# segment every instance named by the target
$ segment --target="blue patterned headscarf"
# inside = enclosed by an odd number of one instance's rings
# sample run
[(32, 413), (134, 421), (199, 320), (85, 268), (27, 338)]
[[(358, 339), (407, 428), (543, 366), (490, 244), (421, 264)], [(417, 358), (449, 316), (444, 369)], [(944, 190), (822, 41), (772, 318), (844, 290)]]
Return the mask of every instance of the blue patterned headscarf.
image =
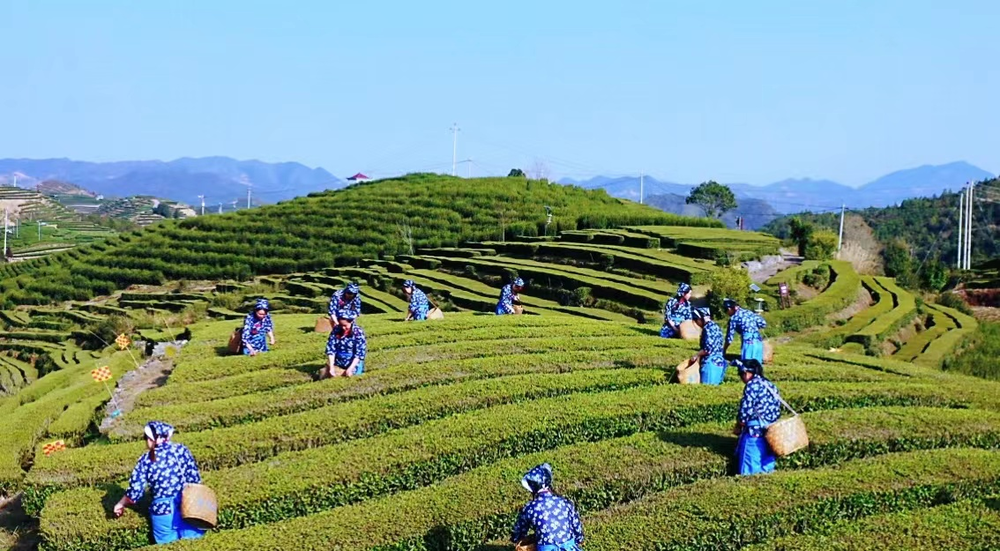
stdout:
[(752, 358), (743, 360), (736, 359), (731, 362), (732, 365), (738, 368), (739, 373), (747, 372), (756, 375), (763, 376), (763, 365), (757, 360)]
[(552, 482), (552, 468), (548, 463), (544, 463), (533, 468), (522, 478), (521, 483), (523, 487), (534, 494), (542, 490), (551, 488)]
[(513, 285), (517, 287), (523, 287), (525, 284), (523, 279), (519, 277), (514, 280)]
[(345, 290), (349, 293), (356, 295), (360, 293), (360, 288), (358, 284), (353, 282), (349, 284), (348, 284)]
[(356, 313), (351, 309), (346, 308), (342, 308), (337, 310), (337, 319), (344, 319), (352, 321), (356, 318)]
[(269, 311), (269, 300), (262, 298), (257, 300), (255, 304), (254, 311), (261, 310)]
[(730, 298), (727, 298), (723, 301), (723, 305), (726, 310), (736, 307), (738, 305), (736, 301), (735, 300)]
[(413, 288), (414, 286), (414, 281), (412, 280), (405, 280), (403, 284), (404, 289), (405, 288)]
[(707, 318), (711, 319), (711, 314), (710, 309), (706, 307), (697, 308), (693, 311), (698, 318), (703, 320)]
[(159, 421), (150, 421), (144, 428), (144, 433), (147, 438), (155, 441), (157, 445), (161, 444), (170, 440), (174, 431), (174, 427), (166, 423)]
[(692, 290), (692, 287), (687, 283), (680, 283), (675, 296), (680, 297)]

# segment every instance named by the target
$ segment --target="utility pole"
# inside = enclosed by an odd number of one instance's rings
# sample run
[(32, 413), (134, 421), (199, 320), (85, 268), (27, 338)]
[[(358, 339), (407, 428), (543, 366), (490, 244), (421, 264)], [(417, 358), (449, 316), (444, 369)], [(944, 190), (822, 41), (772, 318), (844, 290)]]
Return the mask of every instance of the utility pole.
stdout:
[(639, 189), (640, 194), (639, 203), (643, 205), (644, 197), (644, 175), (642, 171), (640, 171), (640, 191)]
[(251, 194), (252, 182), (248, 181), (246, 184), (248, 188), (247, 193), (247, 209), (251, 209)]
[(220, 202), (218, 205), (218, 214), (222, 214), (223, 212), (223, 204)]
[(960, 270), (964, 267), (963, 259), (964, 255), (964, 243), (963, 239), (964, 229), (964, 210), (965, 188), (963, 187), (959, 195), (958, 237), (957, 250), (957, 261), (956, 268)]
[(201, 201), (201, 211), (200, 213), (203, 217), (205, 214), (205, 195), (198, 195)]
[(233, 203), (232, 201), (233, 211), (235, 211), (237, 210), (237, 206), (238, 200), (234, 199)]
[(457, 169), (457, 134), (460, 130), (457, 123), (453, 123), (453, 125), (451, 128), (453, 135), (453, 168), (452, 175), (455, 176)]
[(839, 234), (838, 241), (838, 258), (842, 247), (844, 223), (846, 204), (842, 203), (842, 210), (840, 220)]
[(973, 211), (972, 207), (974, 199), (974, 182), (969, 182), (968, 195), (966, 203), (966, 221), (967, 229), (965, 243), (965, 269), (967, 270), (971, 269), (971, 263), (973, 231), (972, 216), (973, 218)]
[(37, 222), (38, 228), (38, 240), (40, 243), (41, 239), (41, 233), (42, 221), (38, 220)]
[(7, 241), (8, 219), (8, 210), (6, 207), (4, 210), (4, 242), (3, 251), (4, 257), (6, 260), (7, 246)]

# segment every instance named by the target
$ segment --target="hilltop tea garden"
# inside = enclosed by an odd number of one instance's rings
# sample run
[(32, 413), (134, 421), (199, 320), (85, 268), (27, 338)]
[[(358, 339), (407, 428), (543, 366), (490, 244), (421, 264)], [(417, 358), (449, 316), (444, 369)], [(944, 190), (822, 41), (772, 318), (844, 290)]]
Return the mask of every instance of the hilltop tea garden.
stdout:
[[(152, 542), (144, 502), (116, 520), (110, 512), (145, 444), (141, 428), (151, 419), (172, 423), (219, 499), (219, 527), (202, 539), (171, 543), (171, 549), (220, 551), (249, 549), (502, 550), (526, 494), (518, 481), (527, 469), (544, 461), (553, 465), (556, 491), (574, 500), (583, 517), (587, 550), (987, 549), (1000, 547), (1000, 385), (939, 369), (977, 325), (975, 319), (949, 307), (923, 302), (887, 278), (858, 275), (846, 261), (809, 262), (780, 272), (761, 286), (775, 359), (766, 372), (809, 427), (810, 447), (779, 460), (776, 474), (732, 477), (732, 423), (743, 386), (731, 368), (722, 386), (674, 385), (674, 367), (696, 350), (696, 342), (658, 338), (662, 305), (680, 282), (691, 282), (702, 297), (726, 264), (778, 253), (779, 242), (767, 235), (726, 230), (713, 222), (667, 215), (597, 193), (516, 178), (473, 180), (419, 176), (346, 188), (240, 214), (170, 223), (5, 268), (0, 338), (0, 495), (18, 496), (25, 513), (38, 520), (39, 548), (52, 551), (145, 549)], [(315, 381), (327, 335), (313, 331), (331, 293), (351, 280), (361, 284), (369, 352), (363, 376)], [(189, 341), (167, 359), (174, 367), (163, 385), (138, 394), (133, 407), (100, 432), (109, 394), (89, 374), (97, 366), (110, 366), (113, 384), (140, 364), (153, 342)], [(257, 296), (271, 300), (278, 344), (260, 357), (229, 355), (225, 343)], [(401, 283), (410, 278), (445, 310), (445, 319), (406, 324)], [(500, 286), (514, 276), (526, 279), (525, 316), (492, 316)], [(780, 283), (804, 292), (786, 310), (776, 307)], [(112, 345), (119, 331), (137, 341), (130, 351)], [(0, 531), (0, 543), (15, 546), (24, 535)], [(68, 448), (46, 455), (44, 446), (58, 439)], [(549, 224), (544, 206), (557, 213)]]

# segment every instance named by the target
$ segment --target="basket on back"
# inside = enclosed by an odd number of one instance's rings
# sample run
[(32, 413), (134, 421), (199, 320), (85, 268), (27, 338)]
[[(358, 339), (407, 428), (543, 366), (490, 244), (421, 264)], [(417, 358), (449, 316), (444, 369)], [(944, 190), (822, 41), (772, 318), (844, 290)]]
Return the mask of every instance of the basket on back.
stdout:
[(440, 308), (435, 307), (428, 312), (427, 319), (431, 320), (444, 319), (444, 314)]
[(687, 340), (696, 340), (700, 339), (701, 333), (701, 329), (693, 320), (684, 320), (679, 327), (679, 332), (682, 339)]
[(182, 492), (181, 503), (181, 515), (184, 520), (201, 529), (209, 529), (217, 526), (217, 515), (218, 505), (215, 492), (207, 486), (200, 484), (186, 484)]
[(329, 317), (325, 316), (320, 316), (317, 320), (315, 324), (314, 331), (318, 333), (329, 333), (333, 330), (332, 323)]
[(782, 419), (768, 426), (765, 437), (774, 454), (782, 458), (808, 446), (809, 441), (805, 426), (800, 416), (796, 415)]
[(700, 384), (700, 361), (698, 360), (691, 362), (690, 359), (685, 359), (676, 367), (677, 377), (679, 384)]
[(775, 396), (783, 406), (789, 410), (793, 415), (779, 420), (768, 426), (765, 432), (766, 441), (776, 456), (784, 457), (808, 446), (809, 440), (805, 425), (801, 417), (776, 393)]
[(228, 344), (228, 349), (231, 354), (236, 354), (240, 353), (242, 346), (242, 327), (237, 327), (231, 335)]

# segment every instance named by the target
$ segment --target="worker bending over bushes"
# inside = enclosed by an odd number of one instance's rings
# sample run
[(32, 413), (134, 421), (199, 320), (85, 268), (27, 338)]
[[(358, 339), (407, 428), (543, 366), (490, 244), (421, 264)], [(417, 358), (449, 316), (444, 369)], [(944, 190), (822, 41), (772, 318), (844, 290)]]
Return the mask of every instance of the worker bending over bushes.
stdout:
[(763, 317), (749, 310), (740, 307), (735, 300), (728, 298), (722, 302), (730, 317), (727, 330), (724, 348), (726, 351), (734, 338), (734, 332), (741, 335), (741, 360), (755, 359), (760, 363), (764, 363), (764, 344), (761, 329), (765, 328), (767, 324)]
[(778, 390), (772, 382), (764, 377), (762, 364), (753, 358), (747, 360), (734, 360), (733, 364), (738, 368), (740, 376), (745, 385), (744, 391), (740, 404), (734, 433), (739, 436), (736, 452), (737, 471), (739, 475), (747, 475), (774, 472), (776, 457), (764, 436), (768, 426), (780, 418), (780, 403)]
[(269, 301), (262, 298), (256, 301), (254, 308), (245, 318), (242, 332), (243, 354), (254, 356), (258, 353), (268, 351), (268, 339), (272, 347), (275, 343), (273, 323), (269, 311)]
[(406, 280), (403, 285), (403, 289), (406, 294), (409, 301), (408, 311), (405, 321), (415, 320), (420, 321), (426, 320), (430, 306), (429, 301), (425, 293), (414, 285), (413, 280)]
[(338, 323), (333, 327), (326, 346), (327, 364), (319, 373), (319, 380), (331, 377), (361, 375), (364, 371), (364, 364), (367, 351), (367, 341), (366, 336), (362, 328), (354, 323), (356, 315), (354, 311), (349, 309), (343, 309), (336, 313)]
[(700, 350), (691, 358), (691, 362), (700, 361), (700, 384), (717, 385), (721, 384), (725, 376), (727, 365), (724, 355), (724, 338), (721, 328), (712, 320), (709, 308), (698, 308), (693, 311), (695, 323), (700, 326), (702, 330), (700, 338)]
[(552, 468), (547, 462), (531, 469), (522, 479), (521, 485), (533, 494), (533, 498), (521, 511), (512, 531), (512, 541), (516, 543), (526, 538), (533, 528), (536, 542), (536, 551), (580, 551), (584, 539), (582, 523), (573, 503), (566, 498), (556, 495), (552, 490)]
[(520, 298), (518, 294), (524, 287), (524, 281), (519, 276), (513, 282), (503, 286), (501, 292), (499, 300), (495, 310), (496, 315), (508, 315), (517, 313), (515, 306), (520, 306)]
[(661, 329), (660, 336), (664, 338), (669, 338), (680, 337), (680, 326), (684, 321), (693, 319), (692, 308), (690, 301), (692, 289), (690, 285), (682, 282), (679, 286), (675, 296), (669, 299), (665, 304), (663, 325)]
[(201, 538), (205, 531), (192, 526), (181, 517), (181, 498), (185, 483), (200, 484), (201, 479), (199, 470), (189, 449), (182, 444), (170, 442), (174, 429), (171, 425), (157, 421), (151, 421), (144, 428), (147, 450), (139, 459), (131, 475), (126, 493), (115, 505), (113, 511), (116, 517), (122, 516), (124, 508), (140, 501), (148, 485), (152, 492), (152, 501), (149, 511), (153, 536), (156, 544), (164, 544), (180, 539)]
[(328, 313), (332, 326), (335, 327), (338, 323), (338, 312), (344, 310), (352, 312), (355, 319), (361, 315), (361, 305), (360, 288), (357, 283), (350, 283), (343, 289), (334, 292), (331, 297), (328, 308)]

